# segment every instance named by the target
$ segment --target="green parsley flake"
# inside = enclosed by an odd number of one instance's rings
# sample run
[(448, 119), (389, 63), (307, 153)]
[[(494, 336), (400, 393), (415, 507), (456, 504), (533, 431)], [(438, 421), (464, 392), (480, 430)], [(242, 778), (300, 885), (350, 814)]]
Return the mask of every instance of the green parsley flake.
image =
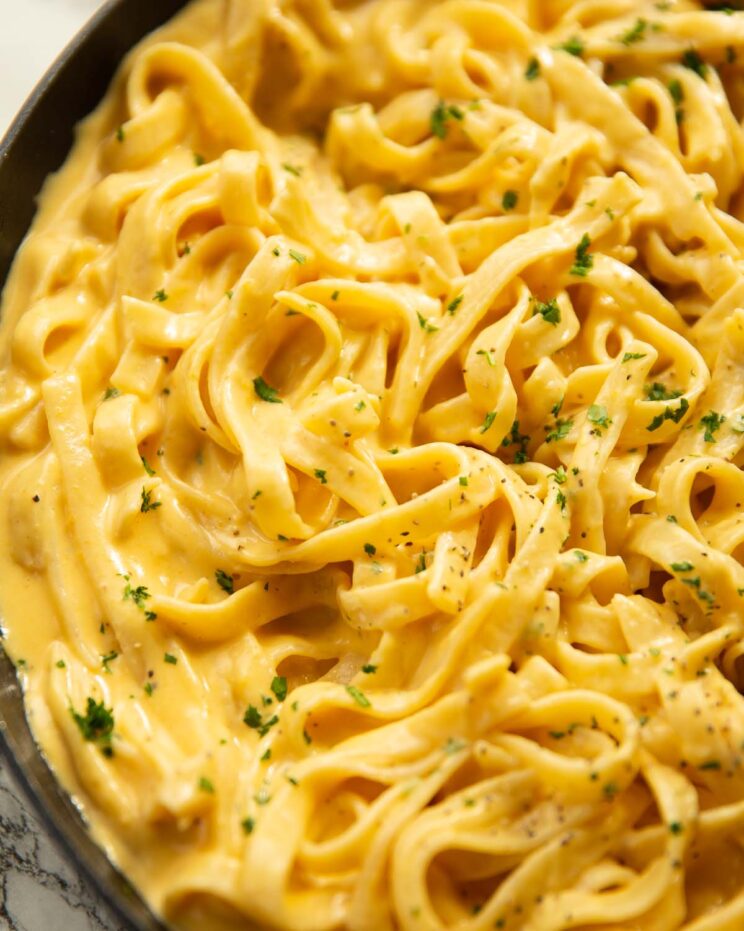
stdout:
[(675, 409), (667, 406), (663, 414), (657, 415), (646, 428), (650, 433), (660, 428), (665, 421), (670, 420), (678, 424), (687, 412), (689, 408), (689, 403), (686, 398), (681, 398), (679, 407)]
[(346, 690), (359, 707), (364, 708), (368, 708), (372, 706), (368, 698), (354, 685), (347, 685)]
[(244, 818), (241, 822), (241, 826), (243, 830), (246, 835), (250, 835), (253, 831), (255, 826), (255, 819), (251, 816)]
[(156, 471), (153, 469), (151, 467), (144, 456), (141, 456), (141, 461), (144, 468), (148, 476), (152, 477), (156, 475)]
[(687, 561), (682, 562), (677, 562), (671, 563), (671, 569), (675, 572), (686, 572), (694, 570), (694, 565)]
[(589, 407), (587, 416), (590, 422), (594, 423), (597, 427), (606, 429), (612, 424), (612, 420), (608, 415), (606, 407), (602, 405), (593, 404)]
[(162, 506), (162, 502), (154, 502), (151, 500), (152, 490), (147, 490), (143, 485), (141, 492), (141, 501), (140, 510), (142, 513), (146, 513), (150, 511), (155, 510)]
[(638, 360), (646, 357), (646, 353), (632, 353), (626, 352), (622, 359), (622, 363), (626, 363), (632, 360)]
[(265, 736), (271, 728), (280, 721), (276, 714), (264, 720), (262, 713), (253, 705), (249, 705), (243, 717), (243, 721), (249, 728), (257, 730), (260, 737)]
[(266, 383), (263, 377), (259, 376), (253, 379), (254, 390), (256, 395), (262, 400), (271, 403), (282, 403), (281, 397), (279, 398), (277, 390)]
[(508, 190), (504, 192), (502, 199), (502, 209), (506, 212), (513, 210), (517, 206), (519, 194), (513, 190)]
[(376, 548), (373, 544), (369, 543), (364, 543), (364, 549), (365, 553), (370, 556), (374, 556), (376, 553)]
[(705, 442), (711, 443), (715, 442), (715, 434), (720, 428), (726, 420), (726, 417), (714, 411), (710, 411), (700, 419), (700, 426), (705, 428), (704, 437)]
[(540, 64), (537, 58), (533, 58), (528, 63), (524, 77), (529, 81), (535, 81), (540, 75)]
[(594, 264), (594, 257), (588, 251), (591, 245), (591, 239), (586, 232), (582, 238), (575, 251), (575, 260), (570, 270), (570, 274), (579, 277), (586, 277)]
[(480, 434), (485, 434), (491, 428), (496, 417), (496, 411), (491, 411), (486, 414), (484, 420), (483, 424), (480, 430)]
[(689, 49), (682, 55), (681, 64), (685, 67), (695, 72), (701, 78), (705, 80), (707, 76), (708, 67), (698, 52), (694, 49)]
[(283, 701), (286, 699), (288, 688), (287, 679), (286, 677), (277, 675), (273, 679), (270, 687), (272, 692), (278, 701)]
[(291, 259), (293, 259), (296, 263), (300, 265), (305, 264), (307, 260), (307, 256), (293, 249), (289, 249), (288, 253)]
[(361, 671), (366, 674), (374, 674), (377, 670), (378, 666), (371, 664), (366, 664), (361, 667)]
[(546, 303), (536, 301), (533, 310), (533, 316), (540, 314), (544, 321), (555, 326), (561, 322), (561, 311), (556, 299), (552, 298)]
[(158, 289), (153, 296), (153, 300), (159, 302), (163, 303), (167, 301), (169, 296), (164, 289)]
[(619, 37), (618, 41), (627, 46), (637, 43), (643, 40), (649, 23), (644, 18), (638, 18), (634, 26), (621, 36)]
[(125, 133), (123, 125), (120, 125), (116, 131), (116, 138), (119, 143), (123, 143), (125, 139)]
[(447, 310), (449, 314), (454, 315), (462, 302), (464, 297), (465, 296), (461, 294), (457, 296), (447, 305)]
[(113, 661), (119, 656), (118, 652), (114, 650), (104, 655), (101, 655), (102, 666), (107, 674), (111, 674), (111, 670), (109, 664)]
[(544, 428), (549, 431), (545, 441), (548, 443), (559, 441), (568, 436), (573, 426), (574, 421), (570, 418), (566, 419), (557, 419), (552, 429)]
[(70, 712), (82, 735), (85, 740), (97, 744), (104, 756), (113, 757), (113, 748), (111, 744), (114, 726), (113, 709), (107, 709), (102, 701), (98, 703), (90, 696), (87, 700), (86, 712), (82, 716), (71, 707)]
[(234, 581), (231, 575), (221, 569), (217, 569), (215, 573), (215, 578), (217, 583), (227, 594), (234, 594)]
[(446, 138), (448, 128), (447, 123), (451, 120), (463, 121), (464, 115), (462, 110), (455, 105), (447, 105), (442, 101), (440, 101), (432, 111), (430, 118), (430, 127), (433, 135), (442, 140)]
[(105, 390), (103, 401), (106, 401), (117, 397), (120, 395), (120, 391), (115, 387), (110, 387)]
[(297, 177), (301, 177), (302, 173), (302, 167), (297, 166), (287, 163), (282, 163), (282, 168), (289, 173)]
[(426, 318), (417, 310), (417, 316), (420, 328), (423, 329), (426, 333), (430, 334), (438, 331), (438, 327), (435, 326), (428, 322)]
[(319, 480), (320, 484), (327, 484), (327, 475), (326, 470), (318, 469), (314, 469), (314, 477)]
[(582, 39), (578, 36), (573, 36), (565, 42), (558, 46), (558, 49), (562, 50), (576, 57), (581, 57), (584, 51), (584, 45)]
[(215, 791), (213, 783), (206, 776), (201, 776), (198, 782), (198, 786), (199, 790), (209, 794), (214, 794)]
[(655, 382), (652, 384), (644, 386), (647, 400), (651, 401), (674, 400), (678, 398), (682, 395), (682, 391), (678, 390), (670, 390), (663, 384), (659, 382)]

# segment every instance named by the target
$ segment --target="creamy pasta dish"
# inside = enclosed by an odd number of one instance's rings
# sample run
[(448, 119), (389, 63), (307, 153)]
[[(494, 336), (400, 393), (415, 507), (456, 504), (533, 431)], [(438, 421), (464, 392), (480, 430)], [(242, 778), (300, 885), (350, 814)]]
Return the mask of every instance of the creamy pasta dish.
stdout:
[(5, 286), (0, 341), (0, 586), (5, 642), (24, 684), (29, 719), (41, 747), (108, 853), (166, 921), (185, 930), (273, 928), (282, 931), (558, 931), (565, 928), (712, 931), (744, 928), (744, 35), (744, 14), (722, 4), (599, 0), (197, 0), (129, 55), (102, 105), (82, 126), (67, 165), (46, 184), (37, 219)]

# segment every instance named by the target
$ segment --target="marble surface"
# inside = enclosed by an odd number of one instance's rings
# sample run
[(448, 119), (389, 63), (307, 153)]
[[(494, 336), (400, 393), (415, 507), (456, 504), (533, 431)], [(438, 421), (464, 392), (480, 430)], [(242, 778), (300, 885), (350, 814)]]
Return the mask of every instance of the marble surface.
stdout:
[[(0, 759), (0, 931), (119, 931), (119, 923), (110, 915), (106, 906), (52, 841), (33, 812), (33, 808)], [(36, 83), (59, 52), (100, 4), (98, 0), (0, 0), (0, 137)]]
[(80, 876), (61, 850), (56, 847), (35, 815), (30, 804), (8, 770), (0, 762), (0, 930), (5, 931), (118, 931), (119, 924), (109, 913), (107, 907)]

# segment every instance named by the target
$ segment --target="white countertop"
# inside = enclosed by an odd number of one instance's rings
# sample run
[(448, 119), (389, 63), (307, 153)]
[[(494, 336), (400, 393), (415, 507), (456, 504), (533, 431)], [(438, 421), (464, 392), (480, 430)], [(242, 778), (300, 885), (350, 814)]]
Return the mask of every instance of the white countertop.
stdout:
[[(106, 907), (50, 839), (21, 790), (0, 760), (0, 931), (119, 931), (117, 922), (111, 918)], [(0, 137), (4, 134), (14, 116), (37, 82), (69, 40), (100, 5), (100, 0), (0, 0)]]
[(100, 0), (0, 0), (0, 117), (0, 137), (4, 134), (13, 117), (33, 88), (59, 53), (84, 23), (101, 4)]

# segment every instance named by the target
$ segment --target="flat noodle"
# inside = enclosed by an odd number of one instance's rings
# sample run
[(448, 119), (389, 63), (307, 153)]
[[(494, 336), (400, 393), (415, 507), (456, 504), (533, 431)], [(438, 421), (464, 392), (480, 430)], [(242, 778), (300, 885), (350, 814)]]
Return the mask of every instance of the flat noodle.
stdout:
[(641, 0), (371, 0), (333, 5), (325, 0), (197, 0), (130, 54), (104, 102), (83, 126), (69, 163), (46, 185), (39, 214), (5, 289), (0, 340), (0, 585), (7, 646), (22, 676), (30, 718), (39, 742), (111, 855), (165, 919), (179, 928), (385, 931), (617, 929), (727, 931), (744, 923), (744, 169), (744, 11)]

